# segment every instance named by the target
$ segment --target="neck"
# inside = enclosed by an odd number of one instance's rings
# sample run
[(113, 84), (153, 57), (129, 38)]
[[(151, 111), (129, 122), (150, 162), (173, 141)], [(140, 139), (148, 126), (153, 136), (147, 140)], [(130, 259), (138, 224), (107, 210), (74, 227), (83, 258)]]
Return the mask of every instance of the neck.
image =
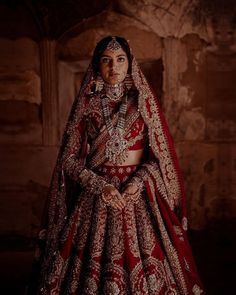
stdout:
[(109, 84), (105, 83), (104, 85), (104, 89), (107, 96), (108, 97), (112, 100), (116, 100), (115, 101), (120, 99), (124, 94), (124, 85), (123, 83), (115, 84)]

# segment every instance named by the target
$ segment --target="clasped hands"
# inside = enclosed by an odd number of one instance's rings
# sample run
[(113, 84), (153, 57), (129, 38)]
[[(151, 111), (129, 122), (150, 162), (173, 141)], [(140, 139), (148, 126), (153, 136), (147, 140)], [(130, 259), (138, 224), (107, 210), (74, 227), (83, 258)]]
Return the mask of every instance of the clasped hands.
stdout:
[(113, 185), (109, 184), (105, 185), (103, 189), (102, 198), (102, 199), (106, 205), (113, 207), (111, 208), (122, 210), (126, 205), (129, 202), (137, 199), (137, 198), (140, 194), (140, 188), (134, 183), (128, 183), (126, 186), (124, 191), (120, 193)]

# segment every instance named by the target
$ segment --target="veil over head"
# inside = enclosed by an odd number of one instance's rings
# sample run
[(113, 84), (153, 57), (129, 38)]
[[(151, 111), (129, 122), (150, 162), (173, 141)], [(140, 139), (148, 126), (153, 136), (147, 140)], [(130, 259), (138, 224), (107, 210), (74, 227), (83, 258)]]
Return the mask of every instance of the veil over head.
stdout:
[[(130, 49), (128, 42), (124, 38), (116, 37), (116, 39), (121, 45), (124, 50), (124, 43), (129, 62), (129, 67), (128, 74), (124, 81), (127, 89), (134, 90), (138, 93), (138, 108), (148, 129), (149, 149), (155, 158), (159, 168), (155, 173), (159, 173), (160, 184), (159, 193), (176, 214), (184, 229), (187, 229), (185, 197), (183, 182), (172, 141), (166, 122), (162, 113), (158, 99), (153, 92), (150, 87)], [(58, 244), (58, 238), (76, 198), (79, 194), (81, 188), (79, 184), (72, 180), (64, 173), (63, 162), (63, 154), (67, 148), (67, 144), (72, 136), (77, 141), (82, 142), (82, 152), (84, 156), (81, 160), (81, 166), (86, 165), (86, 159), (90, 152), (85, 143), (83, 146), (83, 140), (80, 124), (86, 111), (89, 107), (89, 102), (93, 94), (97, 91), (98, 75), (97, 69), (94, 63), (96, 56), (99, 52), (98, 47), (101, 41), (94, 50), (92, 61), (89, 65), (82, 82), (80, 90), (74, 101), (63, 136), (62, 141), (53, 175), (45, 209), (46, 214), (42, 224), (42, 229), (47, 229), (47, 231), (42, 231), (42, 235), (46, 236), (46, 243), (44, 247), (44, 260), (51, 258)], [(107, 159), (101, 158), (100, 165)], [(113, 37), (107, 37), (108, 43)], [(90, 168), (97, 168), (90, 164)]]
[[(162, 112), (158, 98), (153, 92), (133, 55), (128, 43), (123, 37), (115, 37), (127, 54), (129, 62), (129, 67), (128, 74), (124, 81), (125, 84), (128, 89), (132, 88), (138, 90), (138, 104), (139, 110), (148, 128), (149, 145), (153, 153), (158, 160), (165, 185), (172, 208), (178, 206), (180, 215), (186, 227), (186, 219), (185, 192), (182, 178), (172, 139), (165, 119)], [(96, 47), (93, 54), (92, 61), (89, 65), (83, 81), (81, 87), (80, 91), (74, 102), (64, 134), (57, 165), (60, 167), (60, 155), (65, 147), (68, 136), (75, 136), (76, 128), (82, 118), (91, 95), (96, 87), (97, 79), (97, 68), (94, 61), (96, 59), (95, 55), (99, 53), (99, 45), (104, 50), (106, 49), (106, 45), (112, 40), (112, 35), (101, 40)], [(102, 52), (100, 48), (100, 53)]]
[[(160, 106), (157, 96), (153, 93), (134, 56), (129, 47), (129, 60), (131, 64), (129, 66), (129, 74), (124, 82), (128, 88), (135, 88), (138, 92), (138, 104), (139, 110), (148, 128), (149, 145), (152, 152), (158, 161), (167, 194), (166, 197), (171, 208), (176, 210), (185, 230), (187, 229), (186, 208), (184, 186), (171, 136)], [(89, 65), (82, 82), (80, 90), (74, 101), (67, 123), (64, 133), (55, 168), (47, 203), (49, 215), (48, 216), (49, 227), (55, 234), (55, 216), (57, 220), (56, 233), (63, 224), (63, 220), (67, 215), (67, 204), (70, 197), (64, 188), (69, 186), (63, 172), (62, 157), (68, 141), (71, 136), (81, 138), (80, 131), (78, 127), (82, 118), (88, 107), (90, 98), (95, 90), (97, 80), (97, 72), (92, 62)], [(96, 46), (92, 60), (93, 62), (98, 51)], [(126, 44), (129, 44), (124, 38), (116, 37), (117, 40), (125, 40)], [(107, 39), (111, 40), (113, 37), (107, 37), (101, 40)]]

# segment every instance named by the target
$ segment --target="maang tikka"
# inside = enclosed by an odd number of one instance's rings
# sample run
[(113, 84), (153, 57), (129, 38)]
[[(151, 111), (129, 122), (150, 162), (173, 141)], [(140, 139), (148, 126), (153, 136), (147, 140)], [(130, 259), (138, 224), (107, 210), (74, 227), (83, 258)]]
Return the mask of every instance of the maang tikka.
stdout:
[(116, 37), (112, 37), (112, 40), (108, 43), (107, 48), (109, 50), (113, 52), (120, 49), (121, 47), (121, 46), (117, 40), (116, 41)]

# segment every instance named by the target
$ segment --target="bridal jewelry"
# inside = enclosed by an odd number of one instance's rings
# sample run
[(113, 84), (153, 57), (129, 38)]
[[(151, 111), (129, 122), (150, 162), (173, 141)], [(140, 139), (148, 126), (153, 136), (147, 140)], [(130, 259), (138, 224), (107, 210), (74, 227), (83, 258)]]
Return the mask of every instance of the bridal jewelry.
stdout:
[(109, 161), (113, 163), (114, 164), (122, 164), (123, 161), (127, 158), (128, 154), (128, 142), (124, 137), (124, 131), (125, 119), (127, 108), (127, 94), (124, 98), (123, 102), (122, 102), (119, 110), (118, 121), (116, 127), (114, 126), (113, 125), (110, 115), (110, 113), (108, 105), (108, 99), (106, 95), (102, 99), (102, 104), (104, 117), (108, 132), (110, 136), (110, 138), (106, 143), (106, 147), (105, 154)]
[(95, 88), (95, 92), (99, 92), (103, 89), (104, 85), (104, 81), (100, 75), (101, 74), (99, 74), (96, 79), (96, 81), (95, 86), (96, 84)]
[(111, 85), (107, 83), (104, 84), (104, 89), (107, 97), (114, 101), (117, 101), (123, 96), (124, 92), (124, 85), (123, 83), (112, 85)]
[(109, 50), (113, 52), (121, 48), (121, 44), (120, 46), (119, 42), (117, 42), (116, 37), (112, 37), (112, 40), (108, 43), (107, 48)]

